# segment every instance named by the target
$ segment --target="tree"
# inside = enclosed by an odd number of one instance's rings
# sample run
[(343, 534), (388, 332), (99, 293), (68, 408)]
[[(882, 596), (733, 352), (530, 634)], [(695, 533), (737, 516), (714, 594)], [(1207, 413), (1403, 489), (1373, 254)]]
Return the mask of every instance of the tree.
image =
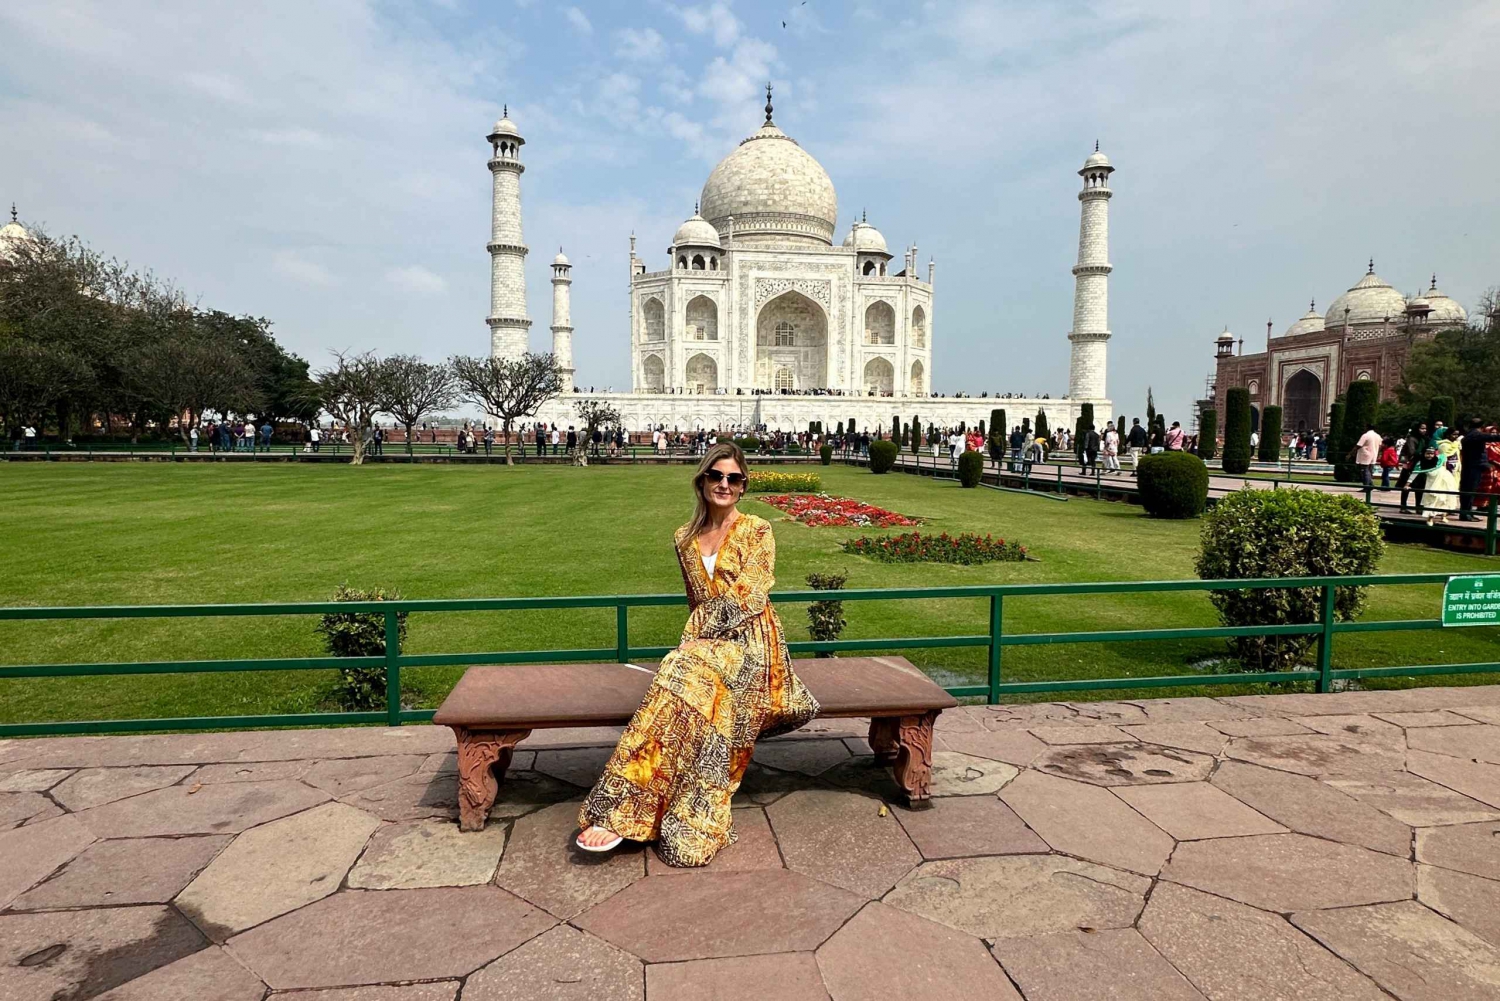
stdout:
[(1343, 433), (1340, 445), (1341, 451), (1335, 467), (1335, 479), (1344, 482), (1358, 482), (1362, 476), (1352, 454), (1357, 445), (1359, 437), (1375, 423), (1379, 394), (1378, 385), (1371, 380), (1358, 380), (1350, 384), (1347, 391), (1343, 423)]
[(1081, 465), (1086, 443), (1086, 434), (1090, 426), (1094, 425), (1094, 409), (1092, 403), (1085, 403), (1080, 406), (1080, 414), (1075, 424), (1074, 452)]
[(1326, 452), (1325, 461), (1330, 464), (1337, 463), (1342, 455), (1346, 405), (1342, 396), (1335, 399), (1330, 408), (1328, 420), (1328, 430), (1325, 439)]
[(22, 424), (31, 423), (42, 429), (45, 416), (63, 396), (88, 380), (91, 375), (83, 361), (67, 350), (0, 333), (0, 423), (14, 436)]
[(856, 434), (856, 421), (852, 417), (848, 422), (847, 426), (848, 432), (851, 435)]
[(323, 409), (338, 423), (342, 424), (349, 430), (353, 452), (351, 464), (362, 464), (364, 456), (365, 431), (372, 428), (377, 414), (388, 411), (391, 391), (387, 366), (372, 352), (351, 353), (334, 351), (335, 365), (318, 373), (316, 381)]
[(841, 437), (845, 434), (843, 421), (839, 421), (837, 424), (836, 434)]
[(621, 423), (621, 412), (607, 401), (586, 399), (575, 402), (575, 412), (582, 426), (581, 441), (592, 441), (594, 429), (605, 429), (617, 426)]
[(1035, 436), (1038, 438), (1049, 438), (1050, 430), (1046, 414), (1044, 410), (1039, 409), (1035, 421)]
[(1264, 409), (1261, 424), (1261, 436), (1258, 448), (1258, 457), (1262, 462), (1278, 463), (1281, 459), (1283, 407), (1272, 404)]
[(922, 427), (918, 415), (913, 415), (910, 426), (912, 431), (911, 440), (911, 447), (914, 454), (920, 451), (922, 432)]
[(1500, 412), (1500, 329), (1500, 325), (1480, 326), (1479, 315), (1487, 316), (1495, 309), (1500, 290), (1492, 289), (1487, 293), (1476, 314), (1476, 323), (1440, 331), (1431, 339), (1415, 343), (1403, 369), (1403, 385), (1397, 393), (1403, 403), (1421, 402), (1441, 396), (1453, 399), (1456, 413), (1445, 419), (1447, 426), (1453, 426), (1452, 417), (1490, 416)]
[(394, 355), (383, 362), (388, 383), (388, 404), (385, 409), (404, 427), (408, 454), (413, 452), (413, 427), (425, 418), (452, 408), (458, 403), (457, 383), (451, 369), (445, 365), (428, 363), (413, 355)]
[(1148, 430), (1155, 425), (1157, 419), (1157, 415), (1154, 403), (1152, 388), (1148, 385), (1147, 399), (1146, 404), (1146, 422)]
[(1007, 422), (1006, 410), (999, 408), (991, 409), (989, 433), (987, 440), (988, 449), (991, 459), (997, 463), (1003, 462), (1008, 445), (1006, 436)]
[(1198, 456), (1206, 462), (1215, 457), (1217, 449), (1218, 416), (1216, 410), (1212, 408), (1205, 408), (1200, 412), (1199, 423), (1198, 446)]
[(450, 361), (461, 396), (501, 422), (505, 437), (505, 453), (507, 466), (514, 463), (511, 450), (511, 431), (516, 420), (534, 415), (544, 404), (560, 395), (563, 389), (561, 373), (553, 354), (527, 354), (515, 359), (487, 357), (454, 356)]
[(1236, 475), (1243, 474), (1249, 470), (1251, 455), (1250, 441), (1251, 429), (1250, 403), (1248, 390), (1242, 387), (1230, 388), (1227, 392), (1224, 443), (1222, 466), (1224, 472)]
[(130, 361), (129, 374), (139, 399), (165, 415), (180, 417), (178, 432), (183, 441), (188, 442), (190, 427), (197, 425), (206, 411), (245, 413), (256, 408), (260, 399), (253, 372), (240, 353), (222, 339), (189, 328), (139, 349)]
[(901, 422), (898, 415), (893, 415), (892, 422), (892, 440), (898, 443), (901, 441)]

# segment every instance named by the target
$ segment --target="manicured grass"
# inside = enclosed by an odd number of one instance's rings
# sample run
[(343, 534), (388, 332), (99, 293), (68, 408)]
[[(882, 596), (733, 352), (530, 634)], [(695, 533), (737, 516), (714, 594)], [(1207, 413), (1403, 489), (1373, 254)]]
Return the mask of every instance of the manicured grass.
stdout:
[[(671, 535), (691, 510), (686, 467), (306, 466), (0, 464), (0, 605), (204, 603), (327, 599), (337, 584), (391, 587), (412, 598), (681, 592)], [(842, 553), (840, 541), (870, 529), (810, 528), (790, 523), (751, 495), (743, 507), (776, 523), (780, 588), (799, 590), (808, 571), (848, 570), (851, 588), (1023, 582), (1192, 578), (1198, 524), (1147, 520), (1136, 506), (1074, 498), (1066, 503), (836, 465), (819, 469), (827, 491), (926, 519), (925, 531), (972, 531), (1019, 539), (1040, 562), (978, 565), (880, 564)], [(329, 679), (322, 671), (0, 681), (0, 722), (311, 711), (324, 701)], [(310, 617), (0, 622), (0, 663), (32, 663), (308, 656), (322, 653)], [(413, 615), (407, 651), (434, 652), (613, 646), (614, 612), (603, 610)], [(1210, 641), (1011, 647), (1003, 660), (1007, 681), (1211, 672), (1226, 646)], [(1019, 632), (1210, 625), (1218, 621), (1202, 593), (1008, 599), (1005, 628)], [(1335, 666), (1500, 661), (1500, 638), (1492, 628), (1340, 637)], [(846, 639), (987, 632), (987, 601), (937, 599), (848, 603)], [(1496, 561), (1412, 546), (1391, 546), (1380, 569), (1389, 572), (1457, 572), (1493, 569)], [(950, 685), (983, 678), (983, 649), (908, 650), (910, 658)], [(1375, 589), (1367, 618), (1421, 618), (1437, 614), (1437, 587)], [(630, 640), (637, 645), (675, 643), (685, 613), (681, 607), (633, 611)], [(405, 671), (410, 704), (435, 706), (463, 669)], [(780, 607), (792, 639), (808, 638), (800, 606)], [(1395, 680), (1380, 684), (1444, 684), (1443, 679)], [(1236, 694), (1249, 690), (1204, 687), (1201, 692)]]

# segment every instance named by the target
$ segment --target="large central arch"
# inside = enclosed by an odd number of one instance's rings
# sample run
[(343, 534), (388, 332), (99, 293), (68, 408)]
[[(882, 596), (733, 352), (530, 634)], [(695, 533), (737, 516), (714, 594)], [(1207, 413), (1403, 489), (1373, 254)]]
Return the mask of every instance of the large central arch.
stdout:
[(1303, 369), (1289, 379), (1283, 394), (1284, 408), (1284, 429), (1291, 431), (1313, 430), (1324, 426), (1322, 402), (1322, 381), (1310, 371)]
[(827, 387), (827, 317), (819, 303), (795, 291), (788, 291), (764, 304), (757, 318), (756, 335), (755, 386), (767, 390), (775, 390), (777, 370), (791, 369), (796, 387), (806, 389)]

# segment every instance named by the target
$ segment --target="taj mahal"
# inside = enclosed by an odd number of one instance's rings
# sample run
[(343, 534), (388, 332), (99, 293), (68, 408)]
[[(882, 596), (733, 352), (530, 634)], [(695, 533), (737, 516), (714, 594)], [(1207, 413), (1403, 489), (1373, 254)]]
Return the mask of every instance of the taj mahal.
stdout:
[[(932, 395), (936, 262), (920, 266), (917, 246), (906, 246), (898, 263), (881, 232), (861, 212), (839, 244), (836, 188), (822, 164), (775, 124), (768, 85), (764, 123), (713, 167), (693, 213), (675, 232), (661, 268), (653, 271), (631, 236), (628, 261), (631, 391), (580, 394), (575, 387), (570, 303), (572, 262), (560, 251), (552, 262), (552, 349), (568, 389), (536, 416), (563, 426), (577, 421), (574, 405), (583, 395), (613, 404), (627, 427), (806, 429), (813, 420), (830, 429), (852, 418), (863, 428), (889, 427), (893, 416), (946, 427), (989, 419), (991, 407), (1004, 407), (1012, 424), (1044, 411), (1050, 426), (1072, 426), (1083, 403), (1093, 403), (1101, 426), (1112, 412), (1106, 389), (1109, 176), (1114, 168), (1098, 147), (1084, 162), (1081, 218), (1068, 393), (1052, 399)], [(520, 190), (522, 136), (507, 111), (490, 132), (492, 188), (490, 343), (495, 357), (515, 357), (527, 352), (531, 320), (528, 315)]]

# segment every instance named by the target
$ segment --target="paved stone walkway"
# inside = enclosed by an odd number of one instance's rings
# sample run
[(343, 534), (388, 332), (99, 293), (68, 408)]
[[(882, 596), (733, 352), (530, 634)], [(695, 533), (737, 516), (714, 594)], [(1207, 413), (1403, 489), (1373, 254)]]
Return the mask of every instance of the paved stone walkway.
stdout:
[(614, 738), (609, 729), (543, 732), (523, 746), (486, 831), (460, 835), (455, 826), (456, 781), (448, 731), (422, 727), (0, 741), (0, 998), (30, 1001), (250, 1001), (283, 994), (301, 1001), (588, 1001), (937, 999), (1303, 1001), (1500, 999), (1500, 686), (1379, 693), (968, 707), (941, 716), (933, 808), (915, 813), (895, 805), (891, 780), (872, 764), (858, 724), (831, 721), (761, 745), (737, 803), (738, 842), (705, 870), (673, 871), (642, 847), (599, 859), (570, 849), (576, 806)]

